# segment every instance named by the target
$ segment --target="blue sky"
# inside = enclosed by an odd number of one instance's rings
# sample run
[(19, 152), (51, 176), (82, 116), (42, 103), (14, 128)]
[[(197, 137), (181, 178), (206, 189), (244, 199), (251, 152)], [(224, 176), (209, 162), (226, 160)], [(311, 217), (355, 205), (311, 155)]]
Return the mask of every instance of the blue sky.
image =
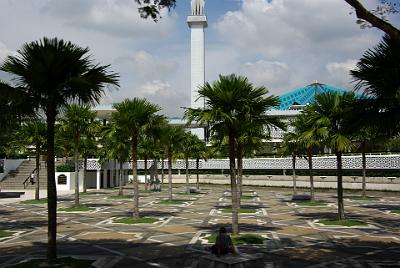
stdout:
[[(206, 31), (206, 81), (213, 81), (221, 74), (235, 73), (247, 76), (254, 84), (266, 86), (272, 94), (278, 95), (317, 81), (345, 89), (352, 89), (351, 78), (348, 73), (354, 66), (365, 50), (377, 44), (383, 33), (375, 29), (362, 29), (355, 23), (356, 19), (349, 6), (342, 0), (205, 0), (209, 27)], [(178, 0), (176, 9), (167, 14), (165, 10), (162, 19), (157, 23), (141, 19), (137, 12), (137, 7), (133, 0), (1, 0), (0, 8), (0, 59), (15, 52), (24, 42), (36, 40), (44, 36), (64, 38), (82, 46), (89, 46), (93, 57), (102, 64), (111, 64), (112, 69), (120, 73), (121, 90), (108, 92), (101, 102), (106, 104), (120, 101), (125, 98), (144, 97), (160, 105), (169, 116), (183, 115), (181, 107), (190, 105), (190, 32), (186, 23), (186, 17), (190, 12), (190, 0)], [(374, 7), (378, 0), (365, 0), (368, 7)], [(390, 20), (399, 26), (399, 15), (395, 15)], [(0, 78), (6, 78), (4, 74), (0, 73)]]

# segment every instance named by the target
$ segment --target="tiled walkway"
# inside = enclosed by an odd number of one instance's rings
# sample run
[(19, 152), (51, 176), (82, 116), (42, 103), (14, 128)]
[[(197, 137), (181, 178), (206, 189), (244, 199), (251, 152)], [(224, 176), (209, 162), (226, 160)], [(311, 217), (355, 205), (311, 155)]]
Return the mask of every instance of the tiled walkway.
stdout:
[[(175, 198), (186, 202), (176, 205), (167, 205), (158, 203), (167, 198), (167, 191), (141, 194), (140, 203), (142, 216), (158, 217), (159, 221), (153, 224), (126, 225), (113, 223), (114, 218), (131, 216), (133, 203), (131, 199), (116, 200), (108, 198), (117, 194), (117, 190), (92, 191), (88, 194), (80, 197), (82, 205), (96, 208), (96, 211), (80, 213), (58, 213), (58, 250), (60, 256), (72, 256), (93, 259), (98, 267), (195, 267), (200, 256), (204, 255), (205, 236), (218, 230), (220, 226), (230, 227), (231, 215), (220, 209), (230, 204), (230, 198), (227, 186), (203, 186), (204, 194), (191, 196), (178, 194), (184, 192), (185, 187), (174, 188)], [(255, 253), (263, 253), (266, 267), (400, 267), (400, 214), (390, 212), (400, 209), (400, 194), (384, 192), (380, 193), (368, 193), (381, 198), (373, 201), (353, 201), (349, 199), (345, 201), (347, 217), (368, 222), (369, 226), (362, 228), (345, 228), (323, 227), (313, 220), (335, 218), (337, 210), (333, 191), (329, 192), (317, 193), (317, 199), (327, 202), (327, 206), (317, 207), (302, 207), (290, 202), (291, 194), (290, 189), (280, 189), (256, 187), (246, 188), (245, 196), (254, 196), (242, 201), (242, 207), (255, 209), (254, 213), (240, 214), (241, 233), (258, 233), (266, 238), (264, 245), (248, 245), (239, 247), (240, 252)], [(15, 236), (0, 240), (0, 267), (36, 256), (45, 256), (47, 235), (47, 218), (46, 205), (27, 205), (19, 203), (0, 204), (0, 230), (16, 231)], [(71, 207), (73, 203), (73, 195), (60, 197), (58, 207)], [(131, 190), (125, 190), (126, 195), (132, 194)]]

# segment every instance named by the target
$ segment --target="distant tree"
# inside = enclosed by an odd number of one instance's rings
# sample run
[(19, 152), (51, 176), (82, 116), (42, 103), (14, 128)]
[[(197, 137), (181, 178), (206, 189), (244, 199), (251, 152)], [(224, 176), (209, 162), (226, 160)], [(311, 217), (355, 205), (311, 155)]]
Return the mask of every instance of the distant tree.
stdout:
[(131, 148), (131, 152), (132, 168), (134, 184), (134, 199), (133, 218), (139, 218), (139, 185), (137, 173), (138, 147), (140, 137), (151, 124), (151, 122), (155, 117), (156, 113), (161, 110), (159, 106), (151, 103), (145, 99), (135, 98), (131, 100), (127, 99), (120, 103), (114, 106), (116, 110), (112, 115), (112, 119), (118, 128), (129, 137), (128, 141), (130, 142)]
[(308, 107), (309, 111), (314, 111), (308, 115), (309, 120), (326, 131), (326, 145), (333, 150), (336, 155), (337, 169), (337, 181), (338, 215), (338, 220), (344, 220), (345, 218), (343, 198), (343, 179), (342, 158), (342, 154), (347, 151), (352, 147), (352, 137), (353, 133), (349, 116), (352, 113), (354, 105), (356, 102), (355, 94), (353, 92), (337, 93), (326, 92), (315, 97), (315, 102)]
[(65, 133), (68, 138), (68, 142), (72, 141), (74, 151), (75, 173), (75, 207), (79, 207), (79, 161), (80, 155), (81, 141), (82, 137), (89, 136), (93, 136), (95, 129), (95, 124), (93, 124), (96, 114), (95, 112), (91, 111), (89, 106), (76, 104), (73, 104), (66, 106), (65, 111), (63, 115), (60, 119), (60, 130)]
[(175, 8), (176, 4), (176, 0), (151, 0), (153, 1), (147, 0), (136, 0), (134, 1), (140, 5), (140, 6), (138, 10), (142, 18), (146, 18), (151, 17), (156, 23), (160, 17), (161, 18), (160, 14), (160, 10), (166, 8), (169, 10), (172, 8)]
[(35, 159), (36, 164), (35, 171), (35, 200), (39, 200), (40, 178), (40, 155), (46, 152), (46, 134), (47, 128), (46, 123), (39, 118), (35, 117), (24, 121), (22, 125), (18, 128), (14, 134), (15, 139), (11, 142), (15, 145), (22, 151), (26, 151), (30, 147), (34, 147)]

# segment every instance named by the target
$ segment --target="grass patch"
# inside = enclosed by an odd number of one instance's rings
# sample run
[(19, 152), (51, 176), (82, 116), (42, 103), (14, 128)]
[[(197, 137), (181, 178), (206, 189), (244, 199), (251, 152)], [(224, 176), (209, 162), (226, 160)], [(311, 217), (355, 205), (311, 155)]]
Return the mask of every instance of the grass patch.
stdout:
[(123, 196), (109, 196), (108, 199), (117, 199), (115, 200), (122, 199), (133, 199), (133, 196), (121, 195)]
[[(263, 236), (252, 234), (241, 234), (243, 235), (233, 236), (231, 237), (234, 245), (253, 244), (263, 244), (263, 241), (266, 239), (262, 237)], [(205, 239), (207, 239), (209, 243), (215, 243), (216, 241), (217, 234), (212, 234)]]
[(139, 193), (153, 193), (158, 191), (148, 190), (139, 190)]
[(14, 233), (14, 232), (0, 230), (0, 238), (11, 237)]
[(38, 259), (18, 264), (9, 267), (16, 268), (32, 268), (47, 267), (68, 268), (92, 267), (93, 260), (79, 260), (71, 258), (62, 258), (57, 260), (55, 265), (51, 266), (46, 266), (47, 262), (47, 260), (43, 259)]
[(400, 209), (394, 209), (396, 210), (391, 210), (392, 213), (400, 214)]
[(28, 200), (22, 201), (19, 203), (24, 204), (47, 204), (47, 200), (45, 199), (42, 199), (38, 200)]
[(146, 217), (142, 217), (140, 218), (122, 218), (113, 220), (113, 223), (128, 224), (140, 224), (144, 223), (151, 224), (160, 220), (158, 218)]
[(328, 226), (344, 226), (348, 227), (357, 226), (365, 226), (369, 225), (365, 222), (356, 220), (321, 220), (317, 222)]
[(190, 196), (194, 196), (201, 195), (201, 193), (190, 193), (183, 192), (179, 193), (174, 193), (177, 195)]
[(240, 198), (243, 200), (250, 200), (256, 197), (257, 196), (244, 195)]
[(295, 203), (300, 206), (326, 206), (327, 204), (322, 202), (308, 201), (296, 201)]
[(374, 197), (352, 197), (351, 200), (358, 201), (375, 201), (379, 199), (375, 197)]
[(81, 207), (64, 208), (59, 208), (58, 211), (65, 212), (85, 212), (94, 211), (95, 209), (96, 208), (86, 207), (81, 206)]
[[(239, 213), (256, 213), (257, 211), (257, 209), (251, 208), (240, 208), (239, 211)], [(221, 209), (222, 212), (227, 213), (232, 213), (232, 208), (225, 208)]]
[(170, 201), (159, 201), (158, 204), (165, 205), (179, 205), (184, 204), (184, 201), (180, 200), (174, 200)]

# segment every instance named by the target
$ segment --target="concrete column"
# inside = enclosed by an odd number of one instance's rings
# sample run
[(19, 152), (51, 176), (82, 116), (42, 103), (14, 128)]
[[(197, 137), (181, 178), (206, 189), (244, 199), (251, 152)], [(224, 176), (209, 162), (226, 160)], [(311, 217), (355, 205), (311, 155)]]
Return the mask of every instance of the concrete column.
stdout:
[(97, 170), (96, 175), (96, 188), (98, 191), (101, 187), (100, 188), (101, 184), (101, 180), (100, 182), (101, 178), (101, 170)]

